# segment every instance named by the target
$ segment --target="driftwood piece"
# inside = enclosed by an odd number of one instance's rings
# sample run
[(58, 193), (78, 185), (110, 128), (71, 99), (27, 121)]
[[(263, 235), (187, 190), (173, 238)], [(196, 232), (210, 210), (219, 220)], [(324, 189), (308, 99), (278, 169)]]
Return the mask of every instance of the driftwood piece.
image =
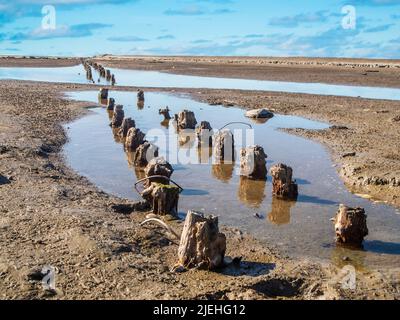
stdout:
[(209, 122), (207, 121), (201, 121), (200, 125), (196, 128), (196, 133), (198, 141), (198, 146), (203, 146), (207, 145), (211, 147), (212, 145), (213, 130)]
[(219, 163), (223, 161), (227, 163), (234, 161), (234, 137), (232, 132), (228, 129), (225, 129), (218, 131), (214, 138), (214, 149), (213, 147), (214, 152), (215, 160)]
[(135, 127), (135, 121), (131, 118), (124, 118), (122, 122), (121, 126), (118, 132), (119, 137), (122, 139), (126, 138), (129, 130), (130, 129)]
[(267, 175), (266, 160), (267, 156), (264, 151), (262, 147), (258, 145), (254, 145), (256, 146), (251, 146), (246, 148), (242, 148), (240, 154), (240, 175), (247, 177), (251, 179), (260, 180), (265, 180)]
[(158, 147), (146, 141), (137, 148), (134, 157), (134, 165), (137, 167), (143, 167), (147, 166), (149, 162), (153, 159), (158, 157), (159, 151)]
[(297, 199), (298, 193), (298, 186), (292, 179), (292, 175), (293, 171), (291, 167), (287, 166), (284, 164), (278, 164), (270, 168), (270, 172), (272, 176), (273, 180), (273, 195), (280, 198), (285, 199), (290, 199), (294, 200)]
[(219, 232), (218, 221), (218, 217), (211, 216), (206, 219), (202, 213), (192, 211), (188, 211), (185, 221), (178, 251), (179, 264), (186, 268), (191, 268), (195, 267), (212, 270), (223, 265), (226, 248), (226, 239), (225, 235)]
[(151, 204), (153, 213), (157, 215), (167, 215), (178, 216), (178, 205), (180, 189), (178, 187), (171, 185), (162, 183), (152, 182), (150, 186), (143, 190), (141, 194), (143, 198)]
[(357, 247), (361, 247), (364, 237), (368, 235), (367, 220), (366, 222), (367, 217), (363, 208), (352, 208), (341, 204), (334, 219), (334, 225), (336, 237), (336, 243), (340, 244), (344, 244)]
[(178, 129), (182, 129), (180, 130), (187, 129), (195, 129), (197, 122), (197, 121), (193, 112), (188, 110), (183, 110), (178, 114), (177, 121)]
[(124, 113), (123, 106), (121, 105), (116, 105), (114, 108), (113, 116), (111, 122), (111, 126), (115, 128), (120, 127), (122, 124), (124, 117)]
[(107, 103), (107, 110), (112, 111), (114, 110), (115, 104), (115, 99), (113, 98), (108, 98)]
[[(145, 175), (146, 177), (157, 176), (164, 176), (168, 178), (170, 178), (174, 170), (169, 162), (167, 162), (164, 158), (160, 157), (150, 160), (149, 162), (145, 169)], [(163, 183), (165, 184), (167, 180), (162, 178), (153, 177), (148, 179), (147, 186), (151, 184), (153, 182)]]
[(145, 134), (139, 129), (133, 127), (129, 129), (126, 137), (125, 144), (126, 149), (127, 149), (131, 151), (135, 151), (140, 145), (144, 143)]

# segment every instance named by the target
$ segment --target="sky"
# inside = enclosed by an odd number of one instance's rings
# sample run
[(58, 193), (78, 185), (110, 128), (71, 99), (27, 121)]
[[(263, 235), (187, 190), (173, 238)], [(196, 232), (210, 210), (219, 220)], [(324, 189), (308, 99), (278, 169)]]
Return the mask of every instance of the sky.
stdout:
[(103, 54), (134, 55), (200, 55), (223, 56), (286, 56), (384, 58), (400, 58), (400, 0), (261, 0), (78, 0), (0, 0), (0, 55), (89, 56)]

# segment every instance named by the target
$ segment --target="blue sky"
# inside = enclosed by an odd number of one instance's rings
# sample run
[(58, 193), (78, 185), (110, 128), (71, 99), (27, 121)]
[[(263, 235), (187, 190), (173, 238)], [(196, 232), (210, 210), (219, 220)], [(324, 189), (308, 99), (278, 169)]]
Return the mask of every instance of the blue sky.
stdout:
[[(0, 0), (0, 54), (79, 56), (111, 53), (116, 54), (199, 55), (219, 55), (286, 56), (315, 56), (389, 58), (400, 58), (400, 0), (281, 0), (277, 1), (261, 0), (77, 0)], [(43, 5), (53, 5), (56, 10), (56, 22), (55, 29), (42, 29), (42, 9)], [(344, 5), (352, 5), (356, 10), (356, 29), (343, 29), (342, 21), (346, 14), (341, 13)]]

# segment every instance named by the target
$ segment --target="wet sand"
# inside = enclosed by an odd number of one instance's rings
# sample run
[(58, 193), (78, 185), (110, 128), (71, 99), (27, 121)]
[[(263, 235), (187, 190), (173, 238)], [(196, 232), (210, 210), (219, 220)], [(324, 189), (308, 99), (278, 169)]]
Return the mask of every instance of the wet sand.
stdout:
[[(134, 203), (105, 194), (67, 167), (60, 155), (61, 146), (67, 141), (61, 125), (86, 114), (87, 104), (68, 101), (62, 98), (61, 92), (98, 88), (90, 85), (50, 84), (19, 81), (0, 81), (0, 172), (1, 176), (0, 197), (0, 243), (0, 295), (4, 298), (96, 299), (100, 298), (159, 299), (269, 299), (277, 286), (282, 288), (278, 298), (304, 299), (335, 298), (365, 299), (398, 298), (400, 273), (399, 269), (358, 270), (356, 291), (348, 291), (330, 283), (343, 265), (352, 263), (338, 249), (330, 264), (283, 257), (274, 249), (274, 243), (265, 246), (238, 230), (222, 227), (228, 238), (228, 255), (244, 257), (240, 267), (230, 267), (217, 273), (194, 270), (180, 275), (168, 271), (175, 263), (177, 247), (159, 227), (139, 227), (147, 213), (133, 212)], [(400, 121), (393, 120), (400, 113), (399, 102), (293, 94), (214, 90), (199, 91), (182, 89), (201, 101), (227, 104), (233, 102), (248, 108), (263, 106), (284, 114), (296, 114), (342, 126), (317, 133), (313, 131), (293, 132), (320, 140), (329, 146), (335, 161), (354, 172), (345, 179), (349, 187), (361, 176), (390, 173), (399, 175), (400, 165), (398, 160)], [(41, 284), (29, 279), (28, 273), (45, 265), (57, 266), (57, 295), (50, 297), (41, 289)], [(355, 186), (358, 192), (363, 192), (399, 205), (399, 187), (365, 185)], [(171, 225), (177, 230), (181, 229), (182, 223), (172, 220)], [(179, 92), (173, 89), (145, 89), (155, 91)], [(355, 151), (355, 156), (341, 157), (346, 153)]]

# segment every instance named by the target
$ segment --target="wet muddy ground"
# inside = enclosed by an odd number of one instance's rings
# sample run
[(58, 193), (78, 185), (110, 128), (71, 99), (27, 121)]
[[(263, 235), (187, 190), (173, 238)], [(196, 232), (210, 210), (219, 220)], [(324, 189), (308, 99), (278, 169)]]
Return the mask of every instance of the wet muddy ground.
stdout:
[[(2, 298), (52, 298), (59, 299), (110, 298), (149, 299), (153, 298), (242, 299), (298, 299), (341, 298), (362, 299), (399, 298), (400, 286), (400, 270), (396, 267), (382, 267), (366, 268), (357, 264), (356, 259), (337, 249), (330, 263), (301, 258), (285, 258), (276, 248), (276, 243), (262, 244), (241, 230), (222, 227), (228, 238), (228, 256), (243, 256), (241, 265), (232, 265), (218, 272), (208, 272), (196, 270), (181, 274), (171, 273), (170, 269), (175, 263), (177, 247), (159, 227), (139, 227), (146, 213), (132, 212), (133, 202), (104, 193), (69, 168), (59, 154), (66, 141), (66, 134), (61, 126), (87, 113), (83, 108), (90, 104), (66, 101), (62, 96), (63, 92), (95, 88), (87, 85), (50, 84), (15, 81), (0, 81), (0, 199), (0, 293)], [(367, 179), (376, 176), (383, 178), (399, 174), (398, 144), (399, 138), (399, 102), (294, 94), (250, 92), (222, 90), (191, 90), (186, 91), (199, 100), (214, 104), (237, 104), (246, 108), (267, 107), (281, 114), (294, 114), (336, 125), (333, 129), (317, 131), (291, 129), (291, 133), (298, 134), (326, 143), (348, 188), (367, 197), (384, 200), (399, 206), (399, 188), (385, 184), (383, 179)], [(33, 271), (40, 269), (45, 265), (54, 265), (57, 271), (57, 292), (45, 292), (32, 275)], [(340, 269), (349, 264), (357, 268), (357, 286), (355, 290), (340, 289)], [(177, 221), (170, 221), (171, 225), (178, 231), (183, 226)], [(177, 93), (174, 89), (158, 90)], [(133, 91), (137, 88), (123, 88)]]

